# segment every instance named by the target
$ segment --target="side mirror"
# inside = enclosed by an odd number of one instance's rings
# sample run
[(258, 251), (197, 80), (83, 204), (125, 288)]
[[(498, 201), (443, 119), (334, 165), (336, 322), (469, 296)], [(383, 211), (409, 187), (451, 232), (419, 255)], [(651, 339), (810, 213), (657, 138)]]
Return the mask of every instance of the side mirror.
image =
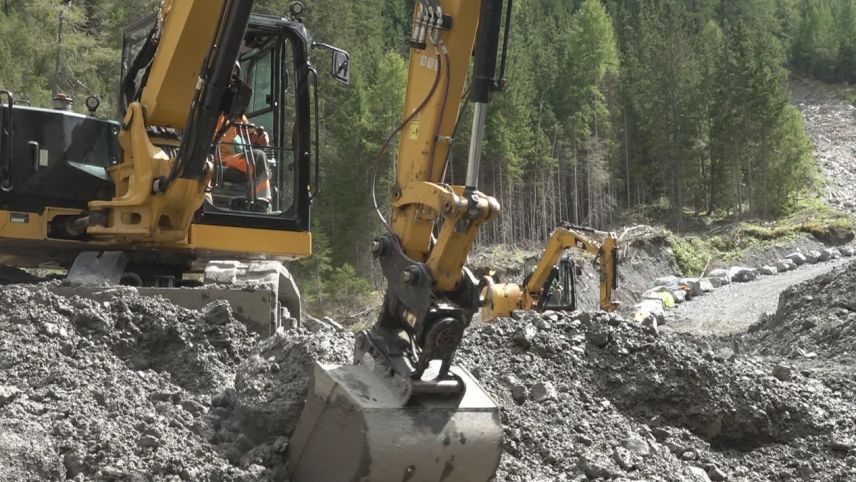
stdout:
[(350, 55), (344, 51), (334, 51), (333, 55), (332, 70), (331, 74), (334, 79), (347, 85), (350, 83)]
[(347, 85), (350, 83), (350, 54), (342, 49), (326, 44), (315, 42), (313, 44), (313, 48), (322, 48), (333, 52), (332, 61), (331, 76), (336, 80)]

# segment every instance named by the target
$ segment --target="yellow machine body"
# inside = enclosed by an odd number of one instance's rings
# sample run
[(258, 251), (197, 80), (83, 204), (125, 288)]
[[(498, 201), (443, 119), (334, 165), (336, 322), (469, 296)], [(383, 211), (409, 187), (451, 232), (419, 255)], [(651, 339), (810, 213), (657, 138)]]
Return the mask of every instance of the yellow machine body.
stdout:
[(553, 232), (535, 269), (522, 286), (514, 283), (494, 284), (489, 278), (482, 296), (484, 304), (482, 311), (482, 320), (487, 321), (497, 318), (510, 316), (514, 310), (534, 310), (546, 294), (547, 284), (552, 270), (566, 250), (576, 248), (597, 257), (599, 268), (599, 307), (605, 311), (614, 311), (617, 306), (613, 299), (613, 291), (616, 284), (617, 248), (618, 241), (613, 233), (604, 233), (604, 242), (598, 242), (577, 231), (562, 227)]

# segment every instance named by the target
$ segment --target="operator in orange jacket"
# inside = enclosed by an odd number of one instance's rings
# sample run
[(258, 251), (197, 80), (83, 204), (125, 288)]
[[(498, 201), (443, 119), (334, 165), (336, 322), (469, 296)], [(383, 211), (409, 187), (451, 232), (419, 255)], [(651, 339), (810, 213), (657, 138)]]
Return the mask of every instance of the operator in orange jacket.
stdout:
[[(270, 212), (272, 201), (271, 179), (266, 152), (262, 149), (270, 145), (270, 139), (263, 127), (250, 125), (246, 116), (242, 116), (239, 124), (234, 124), (228, 128), (221, 138), (219, 148), (220, 159), (223, 166), (223, 180), (232, 183), (251, 183), (254, 194), (254, 201), (248, 208), (261, 212)], [(241, 70), (240, 62), (236, 62), (232, 75), (234, 81), (240, 80)], [(217, 130), (222, 128), (225, 118), (221, 117)]]
[[(258, 147), (266, 147), (271, 143), (268, 134), (262, 127), (243, 127), (233, 126), (228, 129), (221, 139), (220, 148), (220, 156), (224, 167), (223, 178), (226, 182), (243, 183), (252, 181), (256, 199), (253, 209), (263, 212), (269, 212), (271, 208), (272, 194), (270, 179), (270, 172), (266, 153)], [(250, 124), (245, 116), (241, 122), (246, 125)], [(244, 130), (243, 134), (239, 135), (240, 130)]]

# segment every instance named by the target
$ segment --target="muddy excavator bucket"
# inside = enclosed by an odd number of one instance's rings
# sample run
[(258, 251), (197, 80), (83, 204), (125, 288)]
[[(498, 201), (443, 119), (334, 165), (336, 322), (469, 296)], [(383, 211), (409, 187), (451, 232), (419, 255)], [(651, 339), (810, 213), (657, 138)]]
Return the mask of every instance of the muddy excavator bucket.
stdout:
[(288, 468), (293, 482), (332, 481), (482, 482), (492, 480), (499, 463), (502, 447), (502, 433), (499, 408), (466, 370), (452, 366), (452, 371), (465, 386), (462, 394), (451, 396), (412, 396), (408, 401), (364, 365), (348, 366), (317, 365), (305, 407), (289, 445)]

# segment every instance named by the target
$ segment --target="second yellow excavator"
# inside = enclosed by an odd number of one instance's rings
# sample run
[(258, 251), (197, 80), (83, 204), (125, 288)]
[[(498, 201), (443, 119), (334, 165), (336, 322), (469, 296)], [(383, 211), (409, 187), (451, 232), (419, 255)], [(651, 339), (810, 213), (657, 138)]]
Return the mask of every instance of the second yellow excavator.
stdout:
[[(599, 268), (600, 276), (599, 283), (600, 287), (599, 306), (603, 311), (614, 311), (618, 305), (613, 299), (613, 293), (617, 286), (618, 242), (614, 233), (602, 232), (579, 226), (567, 226), (558, 228), (553, 232), (535, 269), (527, 276), (522, 285), (510, 283), (500, 284), (494, 283), (490, 276), (484, 278), (482, 320), (487, 321), (497, 318), (510, 316), (514, 310), (573, 310), (577, 309), (575, 279), (577, 275), (576, 267), (572, 260), (562, 255), (569, 249), (577, 248), (596, 257), (595, 261)], [(598, 235), (604, 238), (602, 243), (593, 239), (589, 235)]]

